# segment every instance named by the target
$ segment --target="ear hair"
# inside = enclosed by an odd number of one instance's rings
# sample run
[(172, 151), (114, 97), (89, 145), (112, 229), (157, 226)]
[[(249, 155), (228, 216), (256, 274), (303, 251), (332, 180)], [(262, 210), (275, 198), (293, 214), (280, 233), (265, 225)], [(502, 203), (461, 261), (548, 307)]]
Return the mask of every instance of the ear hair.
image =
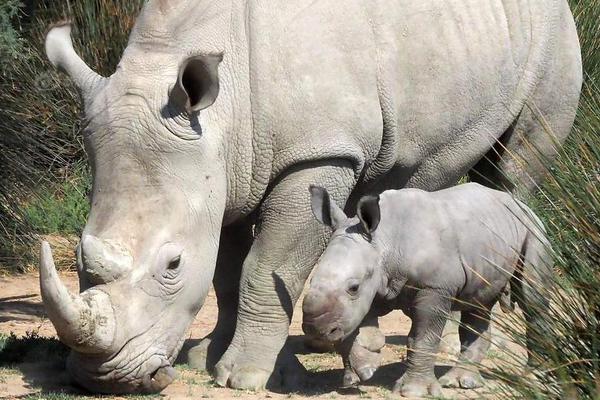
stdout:
[(335, 229), (347, 218), (346, 214), (337, 205), (331, 198), (327, 190), (322, 187), (314, 185), (309, 185), (309, 191), (311, 195), (311, 207), (313, 214), (318, 221), (323, 224), (331, 227)]
[(215, 102), (219, 94), (220, 86), (218, 72), (218, 68), (223, 58), (223, 54), (214, 54), (212, 55), (200, 55), (191, 57), (184, 61), (180, 68), (177, 82), (173, 90), (172, 97), (178, 103), (179, 107), (183, 108), (189, 113), (197, 112), (207, 108)]
[(378, 195), (368, 195), (361, 198), (358, 203), (357, 208), (357, 215), (366, 234), (371, 235), (377, 228), (380, 222), (380, 212), (379, 201), (380, 199)]

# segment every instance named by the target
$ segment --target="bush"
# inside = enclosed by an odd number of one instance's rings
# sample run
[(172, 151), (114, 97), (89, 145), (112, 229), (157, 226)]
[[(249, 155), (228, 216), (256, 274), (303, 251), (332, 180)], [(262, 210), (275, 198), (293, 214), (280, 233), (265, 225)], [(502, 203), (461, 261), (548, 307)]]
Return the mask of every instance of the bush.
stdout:
[[(68, 77), (57, 72), (46, 60), (43, 50), (44, 34), (50, 23), (70, 17), (74, 25), (73, 35), (74, 45), (86, 61), (100, 73), (107, 75), (113, 72), (127, 41), (128, 33), (144, 0), (83, 0), (75, 2), (36, 2), (35, 15), (30, 16), (28, 23), (14, 23), (19, 3), (14, 0), (6, 0), (11, 8), (0, 7), (0, 37), (12, 38), (15, 34), (20, 33), (18, 40), (5, 43), (19, 43), (18, 56), (4, 67), (0, 84), (0, 166), (0, 264), (10, 269), (20, 268), (29, 261), (23, 249), (31, 246), (33, 234), (39, 231), (45, 232), (53, 226), (68, 232), (81, 230), (84, 219), (82, 215), (87, 208), (85, 195), (66, 194), (71, 204), (64, 205), (51, 201), (53, 194), (39, 190), (40, 186), (52, 192), (69, 190), (64, 181), (65, 171), (73, 171), (85, 158), (81, 137), (81, 120), (79, 116), (79, 95)], [(65, 220), (51, 222), (46, 218), (60, 218)], [(49, 216), (42, 218), (38, 211), (43, 210)], [(7, 23), (3, 15), (12, 20)], [(61, 207), (54, 211), (48, 207)], [(19, 25), (18, 33), (14, 26)], [(9, 48), (17, 49), (14, 44)]]
[(21, 50), (23, 45), (23, 41), (14, 25), (14, 21), (18, 19), (19, 12), (22, 6), (22, 4), (17, 0), (3, 0), (0, 4), (0, 67), (4, 68), (6, 64), (11, 62), (16, 59)]
[[(487, 371), (506, 382), (501, 389), (506, 397), (524, 399), (600, 399), (600, 134), (600, 0), (574, 0), (572, 4), (581, 40), (585, 79), (582, 95), (574, 129), (555, 163), (548, 167), (550, 174), (541, 191), (528, 202), (544, 222), (551, 240), (554, 253), (555, 278), (552, 286), (541, 290), (552, 304), (550, 312), (542, 310), (539, 314), (545, 322), (546, 330), (533, 333), (536, 338), (532, 355), (541, 365), (530, 374), (524, 374), (518, 355), (506, 348), (501, 355), (510, 367)], [(524, 331), (518, 322), (509, 315), (505, 321), (499, 321), (502, 329), (508, 332), (517, 343), (525, 344)]]
[(91, 188), (91, 177), (89, 171), (83, 166), (77, 165), (75, 169), (63, 180), (55, 184), (45, 187), (38, 191), (27, 201), (20, 205), (25, 222), (31, 227), (33, 234), (46, 235), (55, 233), (80, 235), (89, 211), (89, 203), (86, 195)]

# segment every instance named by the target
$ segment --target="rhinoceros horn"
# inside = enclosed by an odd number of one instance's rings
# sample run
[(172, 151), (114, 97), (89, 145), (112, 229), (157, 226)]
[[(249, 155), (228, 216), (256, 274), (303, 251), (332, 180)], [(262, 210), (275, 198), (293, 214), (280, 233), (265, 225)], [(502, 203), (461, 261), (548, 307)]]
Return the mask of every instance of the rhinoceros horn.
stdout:
[(74, 295), (69, 292), (58, 276), (50, 247), (47, 242), (42, 242), (40, 261), (40, 285), (42, 297), (48, 316), (55, 327), (60, 338), (65, 344), (77, 351), (90, 354), (102, 354), (110, 351), (115, 334), (115, 317), (108, 295), (100, 290), (92, 288), (79, 295)]
[(45, 46), (47, 57), (54, 66), (64, 71), (70, 76), (81, 91), (85, 101), (91, 98), (96, 90), (104, 83), (106, 79), (95, 72), (84, 62), (74, 50), (71, 39), (71, 24), (67, 21), (63, 21), (52, 26), (46, 35)]

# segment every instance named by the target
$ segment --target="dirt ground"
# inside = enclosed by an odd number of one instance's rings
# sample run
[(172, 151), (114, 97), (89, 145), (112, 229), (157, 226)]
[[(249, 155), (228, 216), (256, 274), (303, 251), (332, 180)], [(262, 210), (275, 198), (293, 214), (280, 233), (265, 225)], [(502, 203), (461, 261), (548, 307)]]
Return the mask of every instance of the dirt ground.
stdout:
[[(304, 347), (302, 339), (300, 302), (299, 300), (290, 330), (291, 340), (300, 360), (309, 372), (305, 390), (293, 393), (256, 392), (232, 390), (215, 386), (208, 374), (196, 372), (183, 364), (176, 366), (180, 377), (158, 396), (167, 399), (207, 398), (226, 399), (232, 398), (245, 399), (283, 398), (300, 399), (309, 397), (320, 399), (399, 398), (390, 391), (396, 379), (400, 377), (406, 367), (402, 362), (406, 354), (406, 336), (410, 327), (410, 320), (398, 310), (380, 319), (381, 328), (386, 337), (386, 345), (383, 350), (384, 364), (371, 380), (355, 389), (344, 390), (339, 388), (342, 378), (342, 361), (336, 354), (312, 354)], [(15, 333), (18, 337), (32, 331), (36, 332), (41, 336), (54, 337), (56, 333), (51, 323), (46, 317), (39, 293), (38, 275), (29, 274), (19, 276), (0, 278), (0, 334)], [(39, 360), (39, 362), (19, 364), (13, 368), (0, 368), (0, 399), (31, 398), (72, 399), (85, 395), (70, 385), (65, 372), (49, 360)], [(216, 321), (217, 311), (216, 298), (211, 291), (188, 336), (189, 341), (202, 338), (210, 332)], [(444, 389), (444, 398), (497, 398), (498, 384), (488, 377), (486, 386), (476, 391)], [(77, 277), (75, 273), (62, 273), (62, 279), (73, 292), (77, 291)], [(436, 372), (438, 376), (447, 370), (449, 356), (440, 356)], [(492, 347), (491, 354), (495, 352)]]

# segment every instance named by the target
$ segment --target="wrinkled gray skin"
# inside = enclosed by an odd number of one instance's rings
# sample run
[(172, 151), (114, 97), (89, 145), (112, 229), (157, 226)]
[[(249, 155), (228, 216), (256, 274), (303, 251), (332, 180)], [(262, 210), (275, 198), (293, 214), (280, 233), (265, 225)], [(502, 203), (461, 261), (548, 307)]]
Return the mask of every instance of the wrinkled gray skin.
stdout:
[[(517, 201), (509, 194), (471, 183), (431, 193), (416, 189), (386, 191), (380, 197), (368, 196), (359, 201), (356, 218), (348, 218), (321, 187), (311, 187), (312, 205), (316, 219), (334, 229), (332, 238), (317, 264), (303, 306), (305, 331), (319, 335), (331, 341), (343, 340), (353, 333), (370, 311), (384, 313), (392, 309), (400, 309), (413, 320), (408, 339), (408, 367), (404, 375), (396, 381), (394, 390), (407, 397), (432, 395), (441, 396), (441, 386), (473, 388), (482, 386), (483, 381), (475, 366), (481, 362), (490, 346), (490, 316), (493, 305), (503, 296), (506, 304), (519, 303), (528, 321), (528, 341), (534, 333), (546, 332), (538, 316), (545, 314), (549, 304), (539, 290), (550, 282), (551, 265), (550, 248), (540, 221), (525, 205)], [(461, 311), (461, 325), (459, 329), (461, 352), (458, 364), (438, 380), (434, 374), (434, 363), (443, 328), (449, 311)]]
[(292, 309), (331, 232), (312, 218), (306, 188), (310, 183), (326, 187), (338, 203), (352, 207), (363, 192), (411, 186), (431, 190), (450, 186), (466, 172), (500, 186), (508, 182), (500, 176), (505, 172), (529, 189), (542, 174), (536, 163), (524, 167), (501, 150), (497, 156), (492, 149), (500, 141), (511, 153), (528, 157), (524, 136), (550, 158), (555, 152), (537, 117), (542, 116), (561, 144), (571, 127), (582, 83), (580, 53), (573, 20), (565, 0), (421, 1), (267, 1), (149, 0), (138, 19), (115, 74), (105, 79), (91, 70), (72, 49), (69, 25), (56, 26), (47, 35), (46, 48), (50, 62), (68, 73), (82, 93), (88, 125), (83, 138), (93, 173), (90, 213), (79, 250), (80, 297), (69, 294), (54, 273), (49, 247), (42, 252), (42, 293), (51, 318), (62, 340), (73, 348), (68, 367), (77, 382), (95, 392), (159, 391), (173, 379), (172, 365), (188, 327), (202, 305), (212, 280), (218, 297), (219, 315), (215, 331), (188, 354), (191, 366), (211, 369), (218, 384), (239, 388), (261, 388), (300, 376), (297, 362), (285, 346)]

